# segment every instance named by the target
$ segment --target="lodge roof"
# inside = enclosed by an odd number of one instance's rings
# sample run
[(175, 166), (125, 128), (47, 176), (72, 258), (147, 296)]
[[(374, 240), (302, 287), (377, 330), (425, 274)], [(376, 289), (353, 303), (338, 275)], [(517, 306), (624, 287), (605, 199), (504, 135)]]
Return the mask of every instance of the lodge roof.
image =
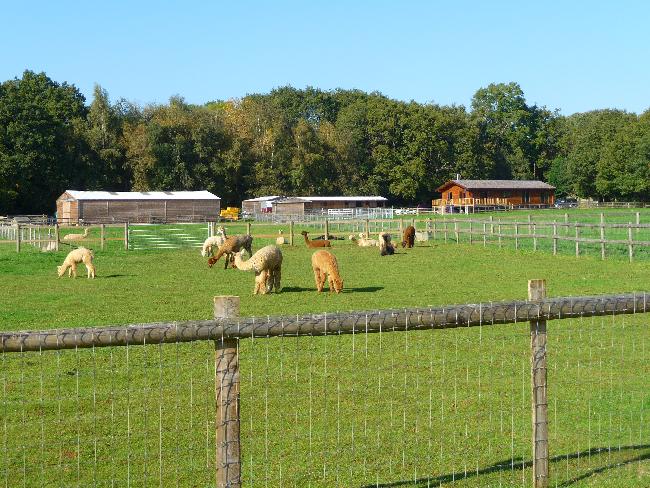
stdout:
[(536, 189), (551, 190), (556, 188), (553, 186), (538, 180), (460, 180), (450, 180), (439, 187), (436, 191), (441, 192), (452, 186), (457, 185), (468, 190), (486, 190), (490, 189), (505, 190), (531, 190)]
[(122, 192), (66, 190), (63, 197), (66, 193), (75, 200), (220, 200), (220, 198), (208, 191), (161, 191), (139, 192)]

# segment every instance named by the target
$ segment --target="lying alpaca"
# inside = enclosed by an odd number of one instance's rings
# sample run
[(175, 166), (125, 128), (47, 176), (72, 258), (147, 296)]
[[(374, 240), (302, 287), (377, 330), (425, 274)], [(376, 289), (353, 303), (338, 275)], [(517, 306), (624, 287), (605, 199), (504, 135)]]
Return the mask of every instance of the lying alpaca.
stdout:
[(395, 250), (394, 246), (391, 241), (391, 235), (388, 233), (379, 233), (379, 240), (380, 256), (390, 255), (394, 255)]
[(331, 247), (330, 241), (328, 240), (320, 240), (316, 241), (308, 239), (308, 232), (306, 231), (302, 231), (301, 234), (303, 235), (306, 245), (310, 248)]
[(340, 276), (338, 268), (338, 264), (335, 256), (327, 250), (319, 250), (312, 255), (311, 262), (317, 289), (319, 293), (323, 291), (326, 278), (328, 278), (330, 292), (340, 293), (343, 287), (343, 281)]
[(276, 293), (280, 291), (281, 285), (281, 267), (283, 258), (281, 250), (276, 245), (268, 245), (259, 250), (246, 261), (242, 259), (243, 250), (234, 254), (234, 264), (236, 268), (244, 271), (253, 270), (255, 274), (254, 294), (265, 294), (275, 290)]
[(220, 259), (225, 253), (226, 257), (224, 268), (225, 270), (233, 260), (233, 254), (238, 252), (244, 248), (251, 256), (252, 254), (252, 241), (253, 239), (251, 235), (247, 234), (248, 235), (239, 235), (227, 237), (223, 245), (219, 247), (217, 254), (209, 260), (209, 265), (210, 267)]
[(201, 254), (203, 257), (212, 256), (213, 254), (213, 247), (221, 247), (225, 242), (226, 238), (226, 234), (225, 230), (223, 226), (219, 226), (216, 232), (215, 236), (208, 237), (204, 242), (202, 248)]
[(408, 226), (403, 232), (402, 248), (406, 247), (410, 248), (414, 247), (415, 236), (416, 232), (414, 227), (412, 226)]
[(93, 264), (93, 258), (94, 256), (92, 251), (84, 247), (80, 247), (71, 251), (70, 251), (64, 261), (62, 266), (57, 266), (58, 272), (58, 277), (62, 277), (67, 269), (69, 276), (76, 278), (77, 263), (83, 262), (87, 270), (88, 278), (95, 278), (95, 268)]
[(311, 239), (312, 241), (319, 240), (345, 240), (345, 238), (343, 237), (339, 237), (331, 234), (327, 234), (327, 236), (323, 234), (318, 236)]
[(375, 239), (370, 239), (366, 238), (364, 233), (359, 233), (359, 238), (355, 239), (359, 247), (368, 247), (379, 246), (379, 241)]
[(283, 231), (279, 229), (278, 234), (279, 234), (277, 238), (276, 239), (276, 244), (279, 245), (283, 245), (287, 244), (287, 240), (286, 239), (283, 235)]
[(63, 238), (64, 241), (77, 241), (85, 239), (88, 235), (90, 228), (88, 227), (84, 230), (84, 234), (79, 234), (73, 233), (65, 235)]

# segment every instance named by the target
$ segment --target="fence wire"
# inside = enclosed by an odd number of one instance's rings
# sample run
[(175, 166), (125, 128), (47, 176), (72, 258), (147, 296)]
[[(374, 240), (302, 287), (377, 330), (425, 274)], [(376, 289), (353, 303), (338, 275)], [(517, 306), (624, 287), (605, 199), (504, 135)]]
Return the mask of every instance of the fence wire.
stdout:
[[(418, 327), (417, 315), (409, 315), (413, 328), (396, 320), (377, 330), (375, 315), (355, 314), (352, 332), (320, 335), (305, 316), (263, 329), (264, 319), (256, 318), (257, 331), (239, 339), (241, 418), (242, 486), (383, 487), (412, 486), (531, 486), (531, 428), (530, 332), (527, 320), (495, 325), (494, 314), (479, 315), (477, 326), (435, 330)], [(4, 486), (215, 486), (215, 352), (212, 340), (182, 342), (181, 324), (173, 336), (180, 342), (162, 343), (160, 335), (144, 335), (143, 345), (26, 352), (0, 355), (2, 453), (0, 465)], [(650, 319), (639, 299), (606, 308), (611, 314), (590, 317), (585, 305), (548, 324), (548, 407), (551, 486), (646, 486), (650, 480), (650, 443), (647, 347)], [(69, 339), (72, 331), (53, 331), (52, 337)], [(92, 344), (86, 329), (76, 340)], [(591, 302), (582, 297), (561, 302)], [(276, 324), (277, 318), (267, 317), (266, 324)]]

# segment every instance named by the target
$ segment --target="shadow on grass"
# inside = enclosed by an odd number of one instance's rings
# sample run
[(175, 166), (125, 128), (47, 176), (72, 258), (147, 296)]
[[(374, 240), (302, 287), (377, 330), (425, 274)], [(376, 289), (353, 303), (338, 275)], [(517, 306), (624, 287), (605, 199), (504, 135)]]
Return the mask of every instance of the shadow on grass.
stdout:
[[(650, 460), (650, 444), (645, 444), (608, 448), (595, 448), (573, 453), (555, 456), (550, 459), (549, 469), (552, 470), (553, 463), (559, 463), (591, 456), (593, 465), (598, 464), (593, 458), (602, 454), (609, 458), (611, 454), (621, 451), (629, 451), (629, 458), (621, 459), (594, 467), (575, 477), (559, 482), (554, 486), (563, 487), (568, 487), (590, 477), (604, 472), (608, 470), (618, 468), (643, 461)], [(518, 470), (532, 467), (532, 461), (522, 461), (522, 457), (516, 457), (498, 462), (492, 465), (478, 470), (458, 472), (414, 480), (405, 480), (388, 483), (375, 483), (363, 486), (360, 488), (385, 488), (405, 486), (425, 487), (432, 486), (439, 486), (461, 480), (499, 472)], [(633, 451), (646, 450), (649, 452), (637, 453)]]
[[(384, 289), (384, 287), (378, 286), (371, 286), (367, 287), (347, 288), (342, 289), (342, 293), (369, 293), (376, 292), (380, 290)], [(316, 291), (315, 287), (283, 287), (281, 291), (284, 293), (317, 292)], [(322, 293), (329, 293), (329, 288), (325, 287)]]
[(97, 278), (101, 278), (99, 277), (106, 279), (110, 278), (129, 277), (135, 276), (136, 275), (126, 274), (112, 274), (103, 276), (98, 275)]

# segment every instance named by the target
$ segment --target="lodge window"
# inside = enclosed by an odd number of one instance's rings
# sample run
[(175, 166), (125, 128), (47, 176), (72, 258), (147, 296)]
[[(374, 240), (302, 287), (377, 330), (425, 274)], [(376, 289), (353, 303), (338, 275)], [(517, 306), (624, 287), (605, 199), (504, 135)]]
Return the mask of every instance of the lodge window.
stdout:
[(460, 198), (462, 199), (466, 198), (466, 194), (465, 192), (461, 192), (460, 194)]
[(530, 201), (530, 193), (528, 191), (524, 191), (523, 193), (523, 197), (524, 203), (529, 203)]
[(480, 198), (485, 199), (487, 199), (487, 192), (483, 191), (484, 192), (480, 192)]
[(361, 207), (363, 206), (363, 202), (356, 202), (356, 207)]
[(454, 193), (450, 192), (448, 194), (448, 200), (453, 200), (453, 194)]
[(543, 192), (541, 196), (542, 203), (546, 204), (547, 203), (548, 203), (549, 197), (547, 193), (545, 192)]
[(503, 191), (503, 198), (509, 198), (511, 196), (510, 191)]

